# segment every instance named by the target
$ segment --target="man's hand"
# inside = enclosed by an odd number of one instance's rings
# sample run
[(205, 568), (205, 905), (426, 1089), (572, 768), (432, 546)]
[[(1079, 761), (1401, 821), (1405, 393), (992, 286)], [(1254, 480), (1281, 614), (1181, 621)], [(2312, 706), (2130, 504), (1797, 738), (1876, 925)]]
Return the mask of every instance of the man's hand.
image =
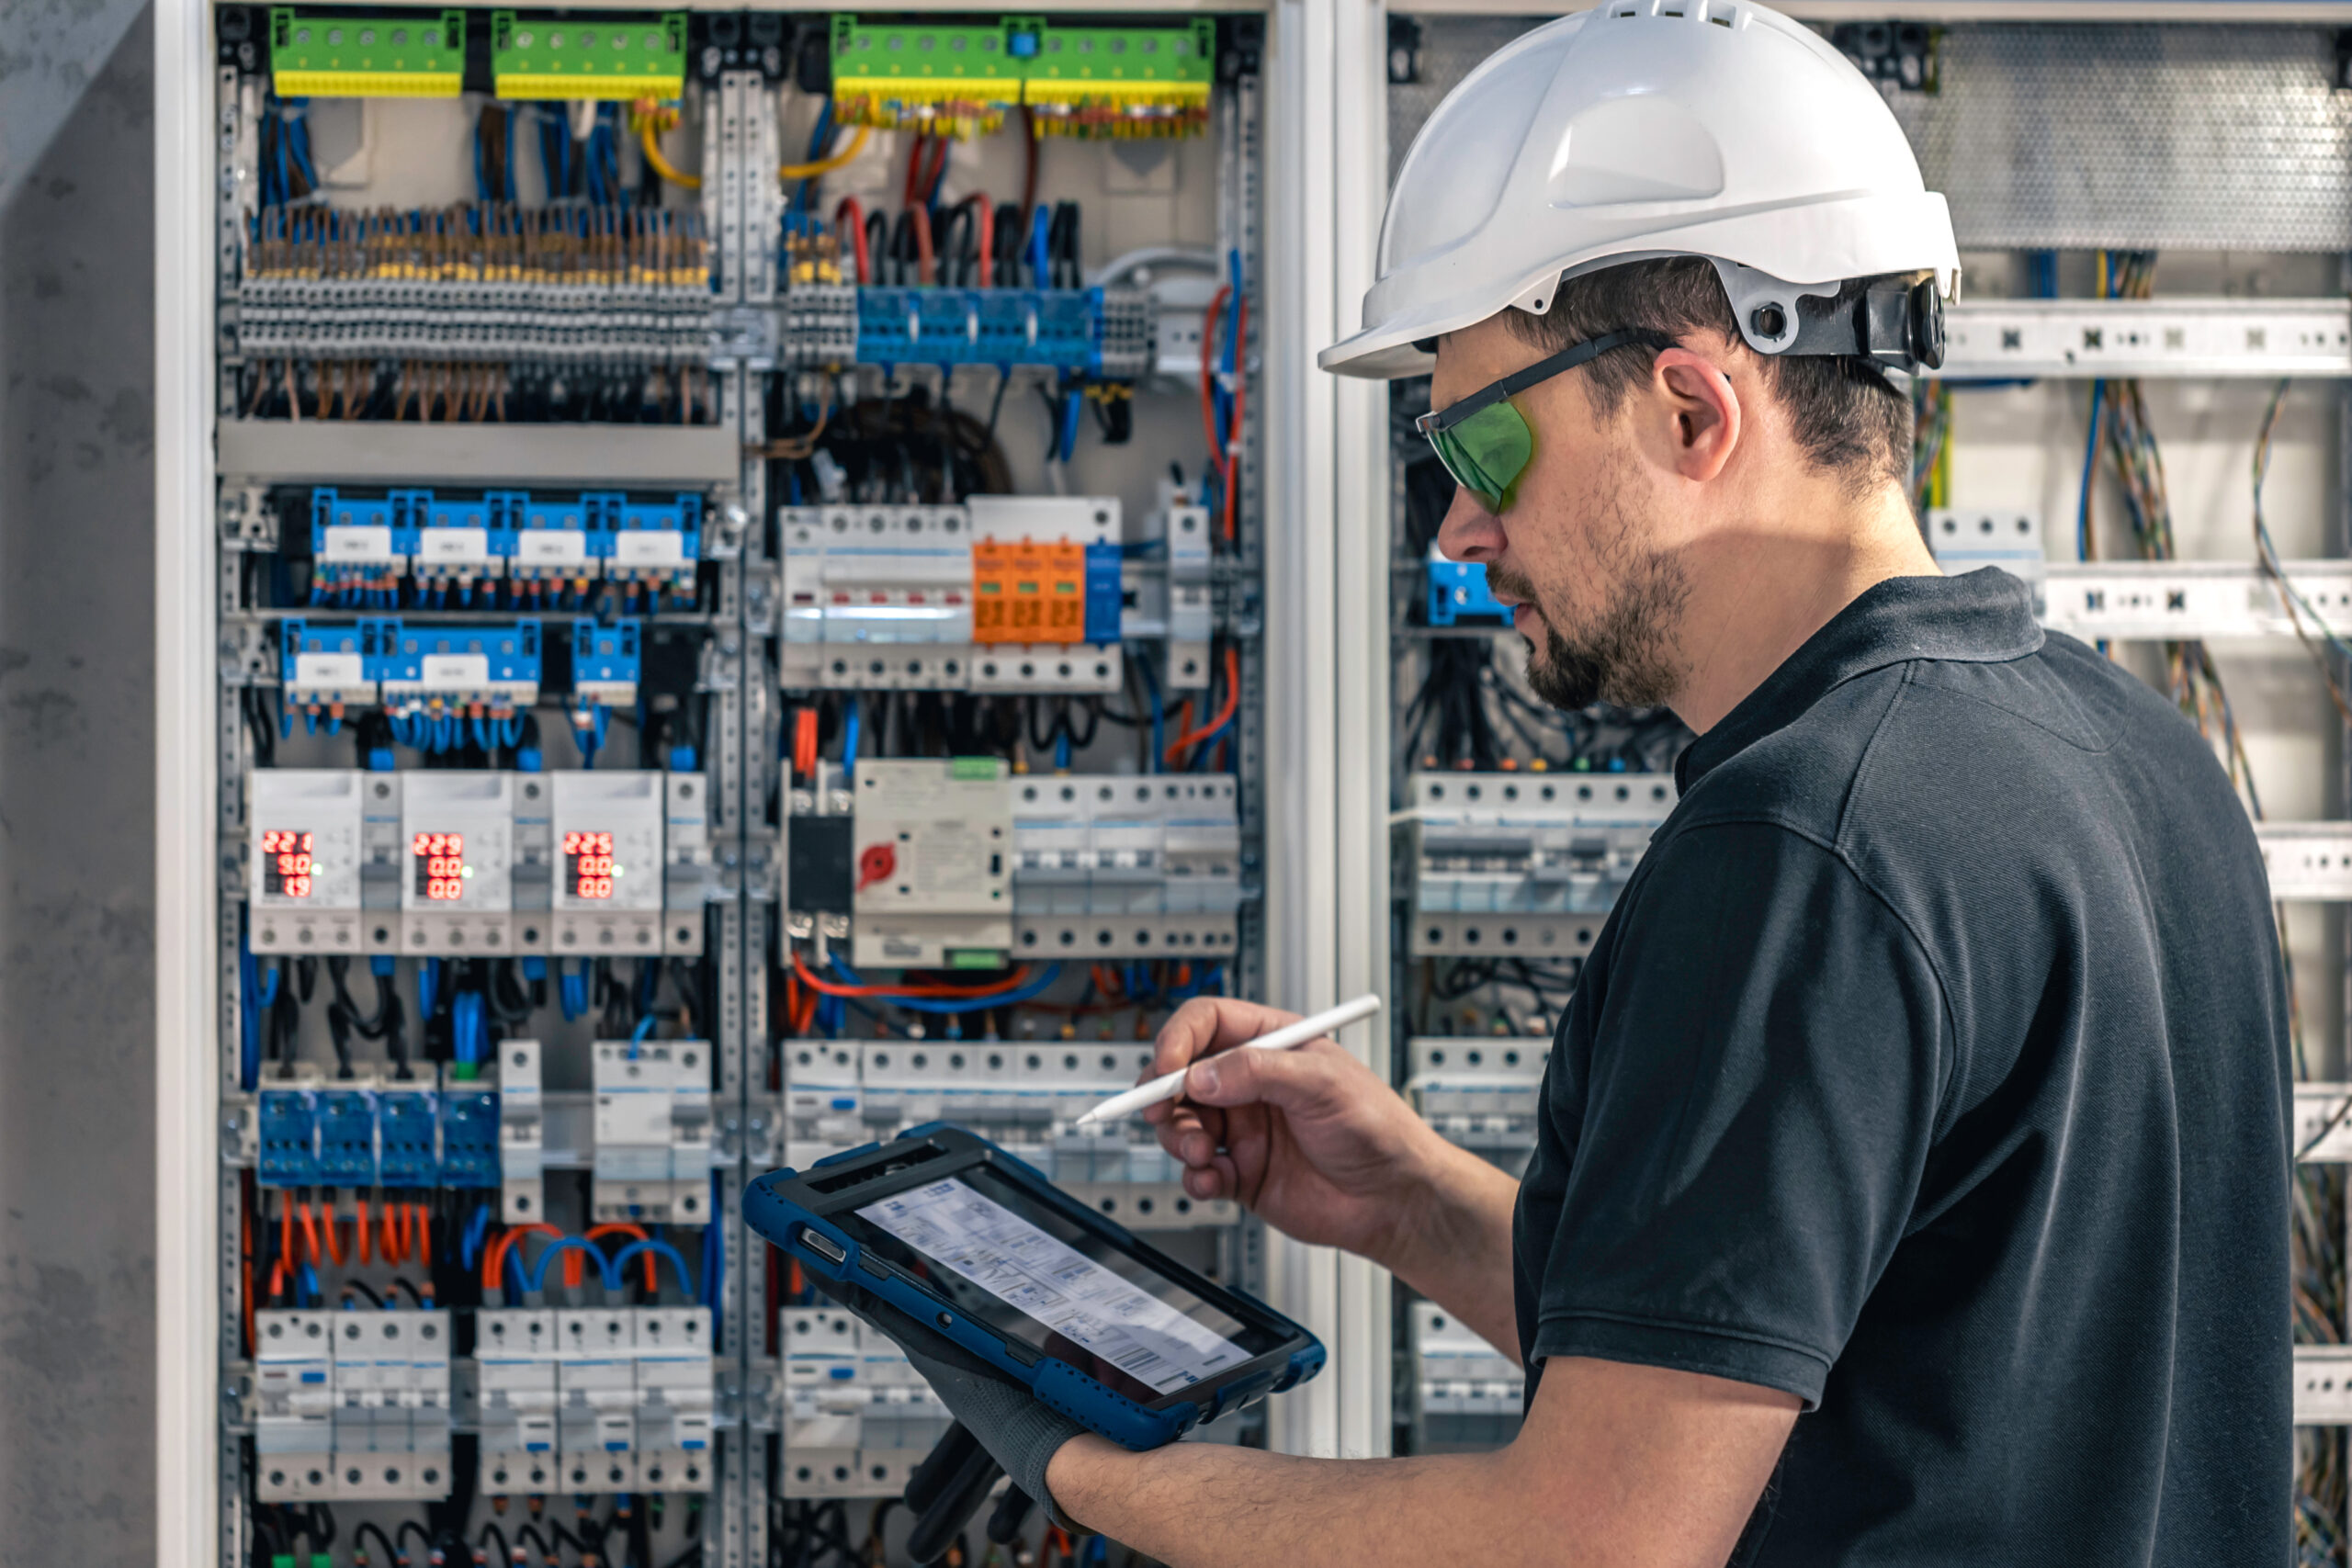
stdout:
[(1184, 1097), (1147, 1110), (1163, 1146), (1184, 1166), (1184, 1190), (1195, 1199), (1234, 1198), (1287, 1235), (1312, 1244), (1339, 1246), (1388, 1267), (1510, 1354), (1517, 1342), (1511, 1320), (1510, 1216), (1517, 1184), (1489, 1165), (1445, 1142), (1389, 1088), (1332, 1040), (1319, 1039), (1288, 1051), (1238, 1051), (1231, 1047), (1297, 1020), (1296, 1015), (1235, 998), (1199, 998), (1180, 1008), (1159, 1032), (1151, 1077), (1190, 1066)]

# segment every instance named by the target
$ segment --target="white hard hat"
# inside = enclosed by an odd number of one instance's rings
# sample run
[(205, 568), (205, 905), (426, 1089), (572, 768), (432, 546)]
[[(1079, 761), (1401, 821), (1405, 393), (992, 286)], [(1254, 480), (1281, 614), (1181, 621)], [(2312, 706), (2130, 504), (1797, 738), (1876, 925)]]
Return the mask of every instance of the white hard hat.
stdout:
[[(1676, 254), (1713, 260), (1745, 338), (1758, 353), (1860, 354), (1897, 366), (1940, 362), (1940, 300), (1957, 297), (1959, 256), (1945, 199), (1925, 189), (1913, 152), (1880, 92), (1843, 56), (1806, 28), (1749, 0), (1609, 0), (1608, 5), (1538, 28), (1483, 62), (1436, 108), (1406, 155), (1388, 205), (1362, 332), (1321, 352), (1323, 369), (1370, 378), (1427, 374), (1433, 358), (1419, 344), (1512, 308), (1542, 314), (1563, 278), (1623, 262)], [(1824, 313), (1844, 282), (1885, 278), (1843, 318)]]

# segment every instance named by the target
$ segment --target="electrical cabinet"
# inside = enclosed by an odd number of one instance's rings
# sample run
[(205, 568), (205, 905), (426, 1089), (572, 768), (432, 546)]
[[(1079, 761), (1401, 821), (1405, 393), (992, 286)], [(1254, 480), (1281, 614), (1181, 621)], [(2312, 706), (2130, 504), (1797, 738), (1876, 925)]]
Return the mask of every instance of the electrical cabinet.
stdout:
[[(859, 1344), (847, 1385), (811, 1404), (784, 1343), (818, 1307), (740, 1224), (746, 1179), (945, 1113), (987, 1131), (1209, 1273), (1281, 1296), (1283, 1247), (1231, 1204), (1193, 1201), (1140, 1126), (1077, 1135), (1069, 1121), (1145, 1070), (1158, 1022), (1201, 994), (1317, 1004), (1330, 911), (1294, 852), (1339, 835), (1300, 781), (1327, 742), (1273, 721), (1291, 694), (1331, 679), (1329, 499), (1301, 499), (1313, 456), (1269, 438), (1327, 404), (1269, 369), (1330, 323), (1269, 310), (1326, 252), (1267, 196), (1270, 171), (1316, 166), (1269, 118), (1331, 68), (1301, 30), (1257, 7), (954, 13), (401, 8), (211, 4), (172, 14), (160, 39), (159, 224), (185, 259), (164, 285), (164, 552), (158, 628), (187, 701), (166, 705), (164, 837), (184, 847), (163, 919), (203, 939), (163, 960), (169, 1107), (194, 1116), (164, 1276), (208, 1330), (158, 1375), (200, 1388), (201, 1433), (169, 1448), (165, 1534), (180, 1559), (229, 1565), (293, 1554), (324, 1525), (448, 1554), (544, 1549), (554, 1515), (601, 1556), (750, 1568), (824, 1505), (899, 1491), (944, 1420), (904, 1359)], [(1307, 1449), (1329, 1415), (1250, 1410), (1233, 1434)], [(880, 56), (931, 58), (926, 85), (871, 67)]]

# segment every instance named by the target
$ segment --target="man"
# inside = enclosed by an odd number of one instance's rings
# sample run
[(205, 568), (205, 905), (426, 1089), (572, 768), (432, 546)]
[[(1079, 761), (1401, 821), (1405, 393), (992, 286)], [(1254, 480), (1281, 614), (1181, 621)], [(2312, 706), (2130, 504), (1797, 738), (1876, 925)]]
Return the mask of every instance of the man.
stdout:
[(2200, 737), (2160, 699), (2081, 644), (2041, 633), (2016, 579), (1939, 576), (1906, 502), (1909, 403), (1883, 371), (1933, 365), (1956, 265), (1951, 226), (1872, 89), (1808, 32), (1751, 5), (1616, 1), (1525, 37), (1476, 72), (1430, 119), (1398, 175), (1363, 332), (1324, 356), (1344, 374), (1434, 373), (1426, 430), (1462, 487), (1440, 538), (1449, 558), (1486, 562), (1549, 701), (1670, 705), (1699, 736), (1679, 765), (1681, 797), (1600, 934), (1550, 1057), (1539, 1143), (1523, 1183), (1447, 1145), (1339, 1046), (1218, 1054), (1289, 1016), (1238, 1000), (1189, 1002), (1160, 1035), (1156, 1072), (1192, 1064), (1185, 1100), (1154, 1113), (1195, 1198), (1235, 1197), (1289, 1235), (1371, 1257), (1527, 1365), (1524, 1429), (1493, 1454), (1325, 1461), (1198, 1443), (1131, 1454), (985, 1379), (947, 1374), (942, 1393), (1017, 1480), (1069, 1517), (1171, 1563), (1390, 1564), (2278, 1563), (2289, 1551), (2286, 1005), (2263, 871), (2245, 816)]

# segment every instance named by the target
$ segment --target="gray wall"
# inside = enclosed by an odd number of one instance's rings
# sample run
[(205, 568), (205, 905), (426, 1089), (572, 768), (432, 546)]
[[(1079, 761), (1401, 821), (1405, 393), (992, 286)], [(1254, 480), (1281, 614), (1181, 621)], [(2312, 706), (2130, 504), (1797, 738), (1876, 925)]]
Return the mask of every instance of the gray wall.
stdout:
[(152, 38), (149, 12), (123, 0), (8, 0), (0, 63), (0, 1564), (132, 1563), (153, 1555), (153, 608)]

